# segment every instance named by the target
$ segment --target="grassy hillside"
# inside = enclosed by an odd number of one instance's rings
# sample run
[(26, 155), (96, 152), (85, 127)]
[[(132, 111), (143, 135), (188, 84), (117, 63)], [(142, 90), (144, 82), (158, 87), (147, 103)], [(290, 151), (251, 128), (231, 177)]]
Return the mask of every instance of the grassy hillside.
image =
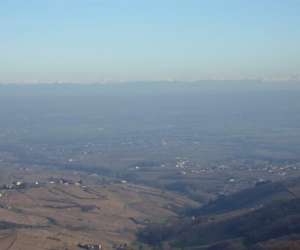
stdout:
[(300, 199), (296, 197), (299, 184), (298, 180), (281, 183), (267, 183), (258, 185), (252, 189), (248, 189), (226, 197), (222, 197), (200, 208), (189, 210), (183, 218), (177, 221), (162, 225), (152, 225), (147, 228), (140, 231), (138, 235), (140, 241), (160, 248), (167, 249), (166, 245), (172, 248), (187, 249), (227, 249), (231, 250), (238, 249), (300, 249), (299, 240), (294, 239), (300, 236)]

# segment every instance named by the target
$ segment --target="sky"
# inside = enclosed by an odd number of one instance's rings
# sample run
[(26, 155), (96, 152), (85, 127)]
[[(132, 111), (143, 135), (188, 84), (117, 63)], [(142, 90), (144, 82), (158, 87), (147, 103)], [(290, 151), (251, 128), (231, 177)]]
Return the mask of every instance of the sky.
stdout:
[(300, 79), (300, 0), (144, 0), (0, 0), (0, 83), (17, 82), (93, 82), (145, 80), (185, 80), (220, 79)]

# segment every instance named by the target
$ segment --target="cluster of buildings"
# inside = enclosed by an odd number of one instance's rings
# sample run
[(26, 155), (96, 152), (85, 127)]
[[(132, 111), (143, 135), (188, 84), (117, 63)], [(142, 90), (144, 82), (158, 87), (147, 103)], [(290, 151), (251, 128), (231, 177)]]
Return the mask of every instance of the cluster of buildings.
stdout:
[(267, 177), (268, 176), (272, 177), (273, 176), (279, 176), (283, 177), (292, 175), (293, 176), (297, 171), (300, 176), (300, 163), (298, 162), (295, 163), (281, 162), (276, 163), (268, 161), (258, 160), (237, 160), (231, 161), (226, 164), (207, 164), (206, 166), (202, 166), (186, 159), (176, 158), (175, 168), (179, 169), (181, 174), (185, 176), (188, 172), (193, 175), (210, 174), (216, 173), (216, 174), (225, 172), (230, 173), (236, 172), (237, 174), (241, 171), (245, 173), (245, 171), (251, 172), (258, 175), (263, 174)]
[(89, 250), (101, 250), (103, 249), (101, 244), (83, 244), (79, 243), (77, 246), (82, 249)]
[(10, 184), (5, 184), (1, 186), (0, 185), (0, 190), (11, 190), (22, 189), (26, 188), (29, 184), (25, 184), (27, 183), (20, 181), (16, 181)]
[(86, 186), (82, 186), (82, 180), (75, 181), (66, 179), (64, 178), (53, 178), (53, 177), (49, 179), (49, 184), (60, 184), (68, 186), (68, 185), (72, 185), (85, 187)]
[[(21, 181), (15, 181), (10, 184), (5, 184), (0, 186), (0, 190), (18, 190), (28, 188), (37, 187), (41, 186), (41, 183), (38, 181), (36, 181), (32, 183), (28, 183)], [(49, 184), (55, 184), (72, 185), (79, 186), (84, 187), (86, 187), (82, 185), (82, 180), (75, 181), (62, 178), (50, 178), (48, 181)]]

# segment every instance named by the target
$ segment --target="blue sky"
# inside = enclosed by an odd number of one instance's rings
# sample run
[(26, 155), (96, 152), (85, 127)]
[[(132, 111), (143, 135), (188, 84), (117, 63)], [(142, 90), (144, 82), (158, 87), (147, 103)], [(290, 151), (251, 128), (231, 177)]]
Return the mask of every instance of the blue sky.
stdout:
[(298, 77), (300, 73), (300, 1), (296, 0), (194, 0), (172, 0), (56, 0), (0, 0), (0, 82), (26, 82), (43, 81), (94, 82), (106, 80), (146, 80), (173, 79), (188, 80), (203, 79), (270, 78), (274, 79)]

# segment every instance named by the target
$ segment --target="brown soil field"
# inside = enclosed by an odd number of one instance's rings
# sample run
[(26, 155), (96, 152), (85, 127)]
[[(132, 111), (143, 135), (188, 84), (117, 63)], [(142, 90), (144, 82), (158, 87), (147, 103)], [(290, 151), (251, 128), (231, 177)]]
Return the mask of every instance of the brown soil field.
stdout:
[(158, 222), (168, 218), (177, 216), (176, 211), (184, 206), (195, 206), (195, 202), (175, 194), (151, 188), (129, 184), (113, 183), (103, 185), (99, 184), (81, 185), (52, 183), (48, 182), (41, 186), (16, 190), (2, 190), (0, 201), (0, 250), (72, 250), (79, 249), (76, 244), (85, 243), (102, 244), (104, 249), (113, 249), (113, 246), (134, 241), (136, 231), (150, 221)]

